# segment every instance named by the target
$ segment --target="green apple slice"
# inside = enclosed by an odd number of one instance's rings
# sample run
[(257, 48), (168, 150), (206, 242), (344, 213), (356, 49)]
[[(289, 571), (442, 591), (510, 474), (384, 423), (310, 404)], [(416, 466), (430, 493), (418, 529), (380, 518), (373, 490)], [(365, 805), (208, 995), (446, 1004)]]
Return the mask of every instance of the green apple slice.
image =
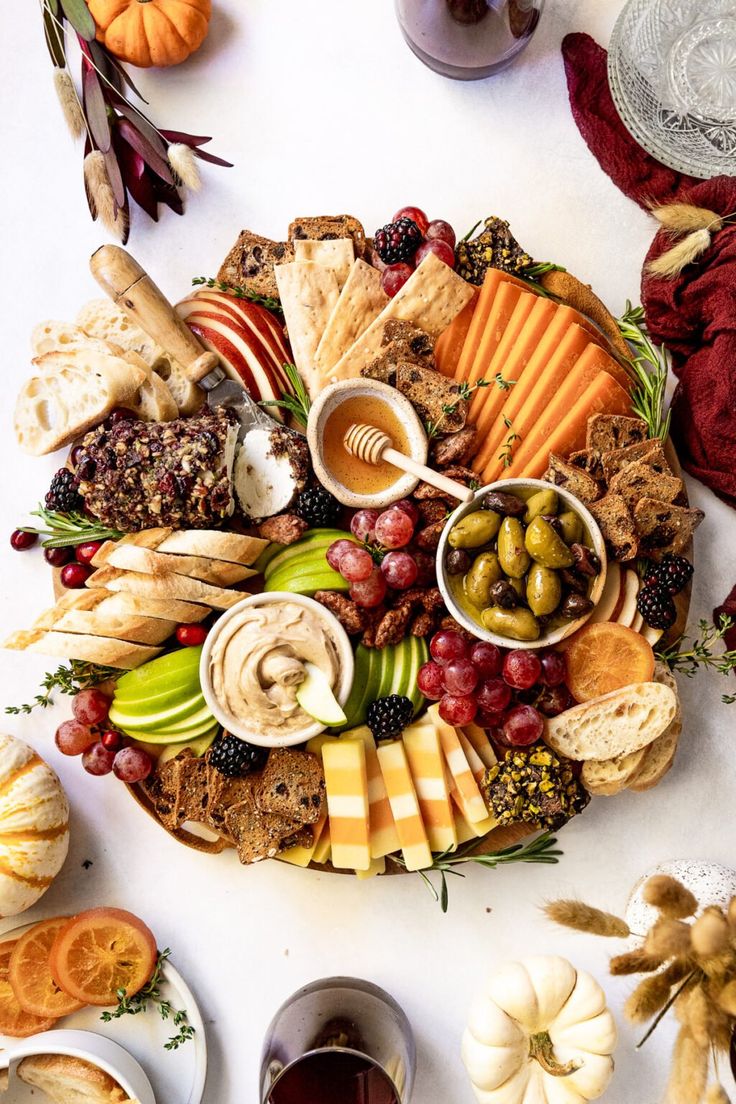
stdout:
[[(263, 563), (264, 575), (268, 578), (283, 566), (296, 560), (319, 554), (323, 556), (328, 546), (338, 539), (356, 540), (349, 532), (335, 529), (316, 529), (307, 531), (298, 541), (279, 550), (276, 555), (269, 557), (268, 561)], [(261, 563), (266, 554), (265, 552), (257, 563)]]
[(346, 592), (350, 587), (350, 583), (326, 565), (319, 572), (312, 568), (308, 568), (305, 573), (292, 574), (288, 569), (284, 569), (267, 580), (264, 588), (265, 592), (281, 591), (298, 594), (311, 595), (318, 590), (336, 590)]
[(182, 751), (191, 750), (194, 756), (200, 758), (204, 755), (214, 741), (217, 733), (217, 727), (213, 727), (210, 731), (203, 736), (185, 742), (168, 744), (158, 757), (158, 764), (162, 765), (179, 755)]
[(209, 735), (215, 736), (219, 730), (219, 725), (210, 720), (187, 732), (137, 733), (129, 733), (133, 738), (149, 744), (160, 745), (191, 743), (197, 740), (202, 739)]
[(318, 722), (327, 726), (339, 726), (345, 724), (347, 719), (345, 713), (336, 698), (328, 679), (320, 667), (307, 661), (304, 665), (306, 673), (306, 677), (298, 687), (296, 693), (296, 699), (301, 708)]
[(124, 704), (114, 701), (109, 714), (111, 722), (117, 727), (136, 730), (155, 730), (161, 727), (169, 728), (180, 722), (185, 722), (191, 717), (205, 708), (205, 699), (199, 689), (196, 693), (170, 707), (161, 709), (151, 708), (145, 711), (131, 710)]
[(172, 689), (181, 683), (185, 683), (193, 677), (197, 677), (202, 650), (202, 646), (181, 648), (151, 661), (132, 671), (126, 673), (117, 681), (116, 694), (117, 698), (140, 698)]

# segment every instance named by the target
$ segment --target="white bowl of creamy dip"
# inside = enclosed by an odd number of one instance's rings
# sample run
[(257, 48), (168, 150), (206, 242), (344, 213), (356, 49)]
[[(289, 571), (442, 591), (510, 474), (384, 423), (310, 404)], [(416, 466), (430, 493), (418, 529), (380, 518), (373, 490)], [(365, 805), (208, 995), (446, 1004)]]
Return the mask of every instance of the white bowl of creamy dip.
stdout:
[(248, 596), (226, 611), (213, 626), (204, 645), (200, 665), (200, 681), (206, 702), (219, 723), (230, 733), (250, 743), (265, 747), (289, 746), (302, 743), (324, 730), (326, 726), (306, 713), (296, 701), (296, 690), (306, 675), (305, 663), (315, 664), (326, 677), (337, 700), (344, 705), (349, 695), (353, 680), (354, 656), (348, 635), (332, 613), (313, 599), (302, 595), (275, 591)]

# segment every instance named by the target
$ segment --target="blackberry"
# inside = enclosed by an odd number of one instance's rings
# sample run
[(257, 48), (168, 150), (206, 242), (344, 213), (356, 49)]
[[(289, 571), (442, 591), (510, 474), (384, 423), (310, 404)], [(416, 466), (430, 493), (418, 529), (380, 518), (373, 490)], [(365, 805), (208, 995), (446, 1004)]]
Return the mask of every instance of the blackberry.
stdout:
[(47, 509), (56, 512), (66, 513), (81, 512), (84, 507), (84, 501), (78, 491), (77, 479), (74, 473), (66, 468), (60, 468), (53, 477), (49, 490), (45, 496), (45, 504)]
[(339, 519), (342, 508), (337, 499), (329, 492), (321, 486), (316, 486), (303, 491), (297, 498), (295, 509), (296, 514), (312, 528), (322, 527), (327, 528), (335, 526)]
[(637, 609), (647, 624), (652, 628), (666, 630), (673, 625), (677, 617), (675, 606), (671, 596), (666, 589), (656, 583), (650, 583), (640, 588), (637, 598)]
[(679, 594), (691, 579), (694, 569), (692, 564), (684, 557), (668, 552), (659, 563), (651, 565), (646, 573), (645, 585), (656, 585), (661, 587), (671, 595)]
[(414, 708), (412, 701), (406, 696), (393, 694), (375, 700), (369, 704), (367, 711), (367, 723), (376, 741), (394, 739), (398, 737), (413, 718)]
[(269, 750), (246, 743), (233, 735), (225, 735), (214, 743), (209, 754), (209, 760), (214, 769), (228, 777), (238, 777), (262, 768), (265, 764)]
[(384, 264), (391, 265), (410, 260), (423, 240), (422, 234), (417, 224), (411, 218), (403, 217), (394, 222), (386, 225), (374, 233), (374, 246)]

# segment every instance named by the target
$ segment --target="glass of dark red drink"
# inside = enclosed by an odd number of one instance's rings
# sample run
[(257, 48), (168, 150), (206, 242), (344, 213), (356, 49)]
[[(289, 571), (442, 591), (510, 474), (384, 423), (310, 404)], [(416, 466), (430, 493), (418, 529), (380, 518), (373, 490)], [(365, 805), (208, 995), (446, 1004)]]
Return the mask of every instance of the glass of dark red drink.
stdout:
[(405, 1014), (389, 994), (369, 982), (356, 978), (336, 977), (311, 983), (291, 996), (276, 1013), (268, 1029), (264, 1043), (261, 1067), (261, 1104), (408, 1104), (413, 1086), (415, 1066), (415, 1049), (412, 1031)]

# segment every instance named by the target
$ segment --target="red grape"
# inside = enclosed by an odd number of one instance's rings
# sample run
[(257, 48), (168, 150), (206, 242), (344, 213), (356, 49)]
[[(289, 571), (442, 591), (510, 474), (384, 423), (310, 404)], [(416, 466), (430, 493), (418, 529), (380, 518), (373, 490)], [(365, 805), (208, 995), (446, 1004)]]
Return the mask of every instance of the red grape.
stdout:
[(532, 651), (520, 649), (516, 649), (507, 653), (503, 661), (502, 674), (505, 681), (516, 690), (528, 689), (535, 685), (540, 679), (542, 668), (539, 657)]
[(511, 746), (527, 746), (536, 742), (541, 738), (544, 728), (544, 721), (537, 709), (530, 705), (518, 705), (510, 710), (505, 717), (503, 725), (503, 733), (506, 740)]
[(87, 579), (92, 572), (92, 568), (75, 562), (71, 562), (62, 567), (60, 574), (60, 580), (63, 586), (68, 589), (79, 589), (84, 587)]
[(444, 688), (443, 668), (433, 662), (427, 662), (420, 669), (417, 676), (417, 685), (422, 694), (426, 697), (432, 700), (438, 700), (443, 696)]
[(66, 547), (61, 547), (57, 548), (46, 548), (44, 551), (44, 559), (53, 567), (61, 567), (68, 563), (73, 557), (73, 549)]
[(122, 781), (131, 784), (139, 782), (148, 777), (153, 769), (153, 762), (150, 755), (142, 749), (132, 746), (122, 748), (115, 756), (112, 769), (116, 777)]
[(339, 571), (341, 558), (344, 552), (355, 547), (354, 542), (347, 539), (340, 539), (331, 543), (327, 549), (326, 554), (327, 563), (335, 570)]
[(101, 738), (101, 742), (106, 749), (115, 751), (119, 750), (123, 744), (123, 737), (121, 733), (116, 730), (111, 729), (104, 732)]
[(27, 550), (33, 546), (38, 540), (38, 534), (34, 533), (26, 532), (20, 529), (16, 529), (11, 533), (10, 542), (12, 548), (17, 551), (22, 551)]
[(468, 646), (464, 638), (458, 633), (452, 630), (441, 630), (434, 635), (430, 642), (430, 653), (433, 659), (442, 666), (459, 659), (465, 659), (468, 654)]
[(478, 683), (478, 671), (469, 659), (460, 659), (451, 662), (444, 667), (444, 679), (445, 689), (452, 695), (469, 695), (474, 691)]
[(562, 684), (554, 687), (545, 687), (535, 702), (536, 708), (546, 716), (555, 716), (565, 711), (572, 703), (572, 697), (567, 687)]
[(374, 567), (371, 574), (367, 579), (353, 583), (350, 588), (349, 595), (358, 606), (365, 608), (373, 608), (381, 604), (386, 594), (387, 585), (383, 574), (379, 567)]
[(544, 685), (550, 687), (555, 687), (565, 682), (566, 677), (566, 663), (564, 653), (555, 651), (551, 651), (541, 655), (541, 680)]
[(363, 509), (356, 512), (351, 520), (350, 527), (352, 533), (358, 540), (370, 543), (374, 542), (375, 538), (375, 523), (381, 511), (373, 509)]
[(403, 263), (399, 263), (385, 267), (381, 276), (381, 286), (384, 292), (389, 298), (393, 298), (409, 279), (413, 273), (413, 269), (407, 264)]
[(499, 648), (492, 643), (480, 642), (472, 646), (470, 652), (470, 658), (482, 679), (496, 675), (500, 672), (502, 664), (502, 654)]
[(70, 756), (81, 755), (89, 746), (97, 741), (97, 736), (85, 725), (76, 720), (69, 720), (62, 723), (56, 730), (55, 739), (56, 746), (62, 754)]
[(413, 526), (416, 526), (420, 515), (417, 507), (410, 499), (402, 499), (393, 504), (393, 508), (401, 510), (409, 516), (412, 522)]
[(371, 555), (366, 549), (353, 545), (341, 554), (339, 570), (344, 579), (352, 583), (361, 582), (369, 578), (375, 566)]
[(386, 549), (397, 549), (406, 546), (410, 541), (413, 535), (414, 527), (411, 520), (404, 511), (395, 507), (392, 507), (380, 514), (376, 522), (375, 529), (376, 541)]
[(512, 694), (511, 688), (500, 677), (490, 677), (482, 683), (476, 696), (479, 708), (490, 713), (502, 713), (511, 702)]
[(469, 696), (445, 694), (439, 702), (439, 716), (447, 723), (455, 727), (460, 727), (470, 724), (475, 718), (477, 707), (475, 699)]
[(85, 725), (100, 725), (107, 720), (111, 704), (111, 698), (98, 689), (85, 689), (79, 691), (72, 700), (72, 711), (75, 719)]
[(425, 236), (427, 240), (441, 240), (447, 244), (454, 250), (456, 243), (456, 235), (451, 225), (444, 220), (438, 219), (430, 222), (425, 232)]
[(402, 590), (411, 587), (417, 579), (418, 569), (415, 559), (406, 552), (397, 551), (387, 553), (382, 561), (381, 568), (387, 583), (392, 588)]
[(502, 714), (487, 711), (479, 709), (476, 715), (475, 722), (481, 727), (492, 733), (495, 739), (499, 726), (502, 721)]
[(437, 257), (451, 268), (455, 268), (455, 256), (453, 248), (444, 241), (438, 239), (426, 241), (417, 249), (415, 256), (415, 265), (419, 265), (424, 258), (429, 253), (434, 253)]
[(405, 217), (413, 220), (417, 225), (422, 234), (425, 234), (429, 225), (429, 220), (425, 213), (417, 207), (413, 206), (408, 206), (400, 209), (393, 217), (392, 222), (396, 222), (400, 218)]
[(186, 647), (195, 647), (203, 644), (208, 634), (208, 630), (200, 624), (184, 624), (178, 626), (176, 630), (176, 638), (179, 643)]
[(101, 742), (96, 742), (82, 754), (82, 764), (85, 770), (89, 773), (96, 776), (100, 776), (108, 774), (112, 771), (113, 763), (116, 753), (112, 750), (105, 747)]
[(92, 560), (101, 547), (103, 542), (99, 541), (93, 541), (81, 544), (76, 547), (75, 554), (76, 560), (80, 563), (86, 565), (90, 564)]

